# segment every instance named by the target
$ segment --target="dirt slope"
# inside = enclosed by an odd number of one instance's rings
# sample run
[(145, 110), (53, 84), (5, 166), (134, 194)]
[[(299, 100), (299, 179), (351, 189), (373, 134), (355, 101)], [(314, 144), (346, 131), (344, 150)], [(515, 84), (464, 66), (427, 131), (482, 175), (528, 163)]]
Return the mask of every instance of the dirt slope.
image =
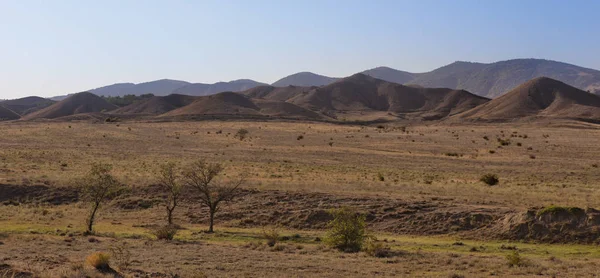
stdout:
[(8, 100), (0, 102), (0, 106), (4, 106), (4, 107), (9, 109), (20, 115), (25, 115), (33, 112), (38, 111), (51, 105), (55, 103), (54, 101), (40, 97), (34, 96), (29, 96), (31, 97), (26, 97), (18, 99)]
[(281, 101), (285, 101), (299, 94), (307, 92), (317, 87), (310, 87), (294, 86), (290, 85), (285, 87), (263, 86), (256, 87), (245, 91), (241, 93), (251, 98), (259, 98), (264, 99)]
[(100, 97), (88, 92), (81, 92), (73, 95), (63, 100), (43, 109), (25, 116), (22, 118), (27, 120), (44, 118), (51, 119), (78, 114), (95, 112), (110, 111), (118, 107), (107, 102)]
[(600, 119), (600, 99), (597, 95), (591, 94), (556, 80), (544, 77), (540, 77), (529, 81), (523, 84), (506, 94), (489, 102), (457, 116), (462, 119), (503, 120), (508, 120), (533, 116), (547, 117), (570, 118)]
[(145, 114), (156, 115), (163, 114), (181, 107), (191, 104), (197, 98), (192, 96), (176, 94), (172, 94), (167, 96), (156, 96), (140, 102), (134, 103), (130, 105), (123, 107), (113, 111), (114, 114)]
[(385, 81), (362, 74), (357, 74), (323, 87), (314, 89), (306, 93), (297, 95), (288, 101), (292, 103), (316, 111), (381, 111), (397, 113), (435, 113), (437, 118), (452, 114), (462, 112), (488, 101), (487, 99), (471, 94), (465, 91), (457, 91), (449, 89), (435, 89), (411, 87)]

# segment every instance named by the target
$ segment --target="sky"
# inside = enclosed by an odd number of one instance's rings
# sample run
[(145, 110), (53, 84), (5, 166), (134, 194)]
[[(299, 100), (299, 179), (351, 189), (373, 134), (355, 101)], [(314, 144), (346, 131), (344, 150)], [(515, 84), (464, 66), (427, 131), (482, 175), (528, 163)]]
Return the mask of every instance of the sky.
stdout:
[(46, 97), (76, 92), (122, 82), (140, 83), (165, 78), (204, 83), (211, 83), (246, 78), (269, 83), (296, 72), (309, 71), (329, 76), (341, 77), (379, 66), (386, 66), (410, 72), (425, 72), (456, 61), (489, 62), (519, 58), (541, 58), (565, 62), (600, 70), (600, 1), (590, 0), (435, 0), (368, 0), (244, 0), (186, 1), (120, 0), (116, 1), (64, 0), (47, 1), (0, 0), (0, 100), (35, 95)]

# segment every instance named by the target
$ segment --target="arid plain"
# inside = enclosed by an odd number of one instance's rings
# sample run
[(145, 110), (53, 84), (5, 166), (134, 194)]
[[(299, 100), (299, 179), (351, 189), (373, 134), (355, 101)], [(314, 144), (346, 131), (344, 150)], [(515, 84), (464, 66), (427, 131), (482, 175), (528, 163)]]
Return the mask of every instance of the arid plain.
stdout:
[[(457, 124), (433, 122), (361, 125), (312, 122), (258, 121), (131, 122), (108, 123), (39, 121), (35, 122), (5, 122), (0, 125), (0, 182), (4, 187), (0, 199), (0, 274), (9, 277), (48, 277), (82, 275), (103, 276), (84, 264), (85, 257), (96, 251), (120, 250), (130, 256), (113, 256), (113, 265), (126, 264), (118, 275), (146, 277), (285, 276), (290, 277), (337, 276), (407, 276), (416, 277), (544, 276), (579, 277), (596, 273), (600, 263), (600, 253), (595, 245), (597, 212), (591, 208), (600, 208), (600, 198), (596, 183), (600, 178), (598, 140), (600, 133), (596, 125), (580, 122), (547, 119), (535, 123)], [(165, 212), (155, 188), (160, 164), (171, 161), (183, 166), (197, 159), (223, 163), (227, 178), (247, 173), (241, 196), (224, 205), (215, 218), (215, 234), (205, 234), (208, 213), (191, 194), (186, 194), (183, 204), (175, 212), (175, 222), (182, 228), (172, 241), (157, 241), (150, 232), (151, 228), (165, 223)], [(329, 219), (328, 209), (350, 206), (367, 215), (367, 229), (392, 251), (384, 258), (372, 257), (362, 252), (349, 254), (330, 249), (321, 242)], [(93, 162), (112, 163), (114, 176), (130, 190), (103, 207), (93, 236), (83, 236), (87, 206), (79, 201), (72, 181), (86, 173)], [(570, 208), (583, 208), (587, 221), (576, 228), (569, 227), (575, 220), (566, 217), (532, 220), (524, 217), (528, 212), (540, 216), (550, 208)], [(282, 239), (274, 246), (268, 246), (264, 238), (264, 229), (277, 229)], [(483, 174), (497, 174), (500, 182), (490, 187), (479, 180)], [(507, 257), (517, 249), (522, 257), (520, 266), (510, 266)], [(234, 138), (234, 134), (241, 128), (249, 130), (245, 139)]]

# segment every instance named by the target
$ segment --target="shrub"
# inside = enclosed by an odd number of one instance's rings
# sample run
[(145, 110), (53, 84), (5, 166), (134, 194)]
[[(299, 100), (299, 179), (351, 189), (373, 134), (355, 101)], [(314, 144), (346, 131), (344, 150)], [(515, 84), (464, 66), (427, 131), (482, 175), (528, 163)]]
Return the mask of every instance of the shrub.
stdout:
[(483, 175), (480, 179), (480, 180), (490, 186), (498, 184), (499, 180), (498, 176), (495, 174), (491, 174), (490, 173)]
[(153, 230), (151, 234), (155, 235), (158, 240), (172, 240), (176, 234), (178, 230), (177, 229), (174, 225), (167, 225)]
[(507, 146), (511, 144), (511, 143), (510, 139), (507, 139), (497, 138), (498, 143), (502, 146)]
[(517, 267), (524, 266), (525, 264), (525, 259), (522, 257), (521, 256), (519, 252), (515, 250), (507, 255), (506, 254), (507, 263), (509, 267)]
[(536, 159), (536, 156), (532, 154), (528, 156), (530, 157), (528, 158), (532, 159)]
[(336, 209), (329, 212), (334, 217), (328, 224), (329, 229), (325, 239), (326, 244), (341, 251), (348, 252), (356, 252), (360, 251), (366, 238), (365, 223), (365, 216), (356, 212), (352, 209), (345, 207), (344, 208)]
[(494, 150), (489, 150), (489, 153), (492, 154), (496, 153), (496, 151)]
[(377, 177), (378, 180), (383, 182), (384, 180), (385, 182), (385, 176), (384, 178), (383, 174), (379, 173), (378, 172)]
[(303, 135), (299, 135), (297, 138), (297, 140), (302, 140), (304, 138)]
[(379, 258), (384, 258), (389, 257), (391, 256), (391, 252), (390, 248), (386, 246), (383, 242), (379, 242), (376, 238), (371, 236), (372, 237), (367, 237), (363, 251), (370, 256), (376, 257)]
[(488, 139), (489, 141), (489, 137), (487, 136), (483, 136), (483, 139), (487, 141)]
[(275, 227), (268, 228), (270, 229), (263, 228), (263, 236), (267, 241), (267, 245), (270, 247), (272, 247), (276, 245), (280, 238), (280, 234), (278, 229)]
[(109, 266), (110, 260), (110, 255), (102, 252), (97, 252), (90, 255), (86, 258), (86, 263), (96, 269), (103, 272), (110, 271), (111, 269), (110, 264)]
[(585, 215), (585, 211), (581, 208), (575, 207), (564, 207), (552, 205), (551, 206), (545, 207), (538, 211), (536, 215), (538, 216), (542, 216), (548, 214), (567, 213), (573, 215)]
[(244, 129), (239, 129), (234, 136), (234, 138), (238, 138), (241, 141), (243, 141), (246, 137), (249, 132), (248, 130)]
[(462, 155), (458, 153), (454, 152), (449, 152), (444, 154), (447, 156), (456, 157), (461, 157)]

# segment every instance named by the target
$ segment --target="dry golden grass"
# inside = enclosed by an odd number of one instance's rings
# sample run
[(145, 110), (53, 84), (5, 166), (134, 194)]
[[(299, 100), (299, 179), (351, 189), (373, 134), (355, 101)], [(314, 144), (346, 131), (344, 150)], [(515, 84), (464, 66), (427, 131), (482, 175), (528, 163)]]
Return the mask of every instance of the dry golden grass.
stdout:
[[(0, 184), (21, 185), (45, 184), (50, 187), (70, 186), (73, 179), (84, 174), (92, 162), (113, 163), (115, 176), (131, 188), (145, 187), (155, 182), (159, 163), (174, 161), (183, 165), (200, 158), (225, 164), (228, 176), (250, 173), (245, 189), (327, 193), (337, 196), (368, 198), (375, 197), (415, 201), (443, 200), (448, 204), (496, 209), (523, 209), (534, 206), (558, 205), (584, 207), (600, 207), (600, 198), (595, 182), (600, 179), (598, 139), (600, 131), (584, 124), (556, 123), (539, 126), (524, 124), (472, 125), (422, 125), (371, 127), (317, 123), (279, 122), (208, 121), (171, 123), (137, 123), (129, 122), (105, 124), (41, 122), (0, 124)], [(378, 233), (397, 254), (390, 258), (372, 258), (363, 253), (347, 255), (325, 248), (313, 239), (324, 236), (324, 231), (281, 230), (282, 235), (302, 234), (301, 240), (278, 242), (272, 247), (265, 245), (262, 229), (239, 227), (240, 219), (221, 220), (217, 214), (217, 235), (207, 235), (200, 232), (206, 226), (192, 223), (188, 214), (199, 212), (196, 204), (185, 204), (176, 211), (176, 222), (183, 226), (173, 242), (154, 241), (150, 227), (165, 224), (164, 208), (155, 205), (148, 209), (122, 210), (115, 206), (104, 206), (97, 223), (98, 242), (81, 236), (87, 207), (83, 204), (43, 205), (22, 200), (20, 205), (0, 205), (0, 232), (8, 235), (0, 240), (0, 276), (3, 262), (15, 269), (52, 277), (91, 270), (78, 268), (85, 257), (95, 252), (106, 252), (125, 241), (131, 254), (131, 265), (125, 273), (135, 272), (207, 276), (283, 276), (294, 277), (375, 276), (448, 277), (454, 274), (468, 276), (543, 276), (582, 277), (596, 270), (600, 262), (600, 255), (592, 246), (516, 244), (531, 264), (520, 267), (508, 267), (505, 257), (511, 251), (500, 248), (502, 242), (483, 241), (454, 245), (454, 239), (445, 237), (409, 237)], [(485, 173), (496, 173), (501, 180), (497, 186), (487, 186), (478, 180)], [(233, 136), (241, 128), (249, 130), (248, 139), (241, 141)], [(510, 141), (509, 145), (501, 146), (496, 138)]]
[[(522, 207), (553, 204), (560, 205), (600, 207), (600, 196), (594, 184), (600, 177), (600, 170), (593, 166), (599, 163), (600, 151), (597, 147), (598, 130), (551, 127), (497, 125), (471, 126), (407, 126), (406, 132), (368, 127), (310, 123), (264, 122), (216, 122), (90, 124), (86, 123), (22, 123), (2, 124), (0, 138), (0, 182), (12, 184), (27, 184), (44, 183), (56, 186), (68, 185), (75, 177), (82, 175), (93, 161), (109, 162), (114, 165), (114, 173), (128, 186), (143, 186), (155, 182), (154, 174), (162, 161), (174, 161), (184, 164), (199, 158), (225, 163), (231, 176), (242, 171), (252, 173), (247, 186), (261, 189), (294, 190), (375, 195), (407, 198), (436, 196), (451, 197), (463, 203), (500, 205)], [(498, 173), (500, 184), (494, 187), (483, 186), (479, 179), (485, 173)], [(249, 138), (243, 142), (232, 137), (240, 127), (249, 130)], [(511, 145), (499, 146), (496, 137), (510, 139)], [(460, 156), (446, 156), (453, 152)]]

